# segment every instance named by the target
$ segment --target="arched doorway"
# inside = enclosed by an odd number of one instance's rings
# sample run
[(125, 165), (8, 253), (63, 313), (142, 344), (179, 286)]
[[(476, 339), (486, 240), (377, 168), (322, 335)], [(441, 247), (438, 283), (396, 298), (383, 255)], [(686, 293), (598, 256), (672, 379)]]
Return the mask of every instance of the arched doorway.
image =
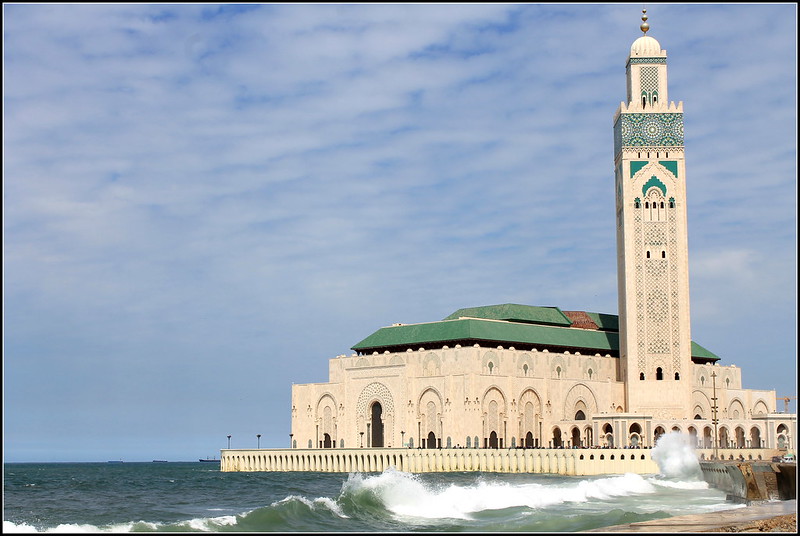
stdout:
[(665, 434), (665, 429), (661, 426), (657, 426), (654, 432), (654, 439), (653, 443), (654, 445), (658, 443), (659, 438)]
[(562, 447), (562, 440), (561, 431), (557, 426), (553, 431), (553, 448), (558, 448)]
[(430, 431), (427, 437), (426, 444), (426, 448), (432, 449), (437, 447), (437, 444), (436, 437), (433, 431)]
[(730, 448), (729, 442), (728, 431), (726, 427), (719, 427), (719, 435), (718, 444), (720, 448)]
[(737, 448), (745, 448), (746, 444), (745, 437), (745, 432), (742, 427), (738, 427), (735, 429), (736, 445)]
[(489, 436), (489, 448), (495, 448), (495, 449), (499, 447), (498, 440), (498, 436), (496, 432), (492, 431)]
[(524, 446), (526, 448), (533, 448), (534, 444), (534, 440), (532, 432), (528, 432), (525, 437)]
[(382, 405), (378, 402), (374, 402), (371, 407), (371, 447), (384, 447), (384, 430), (382, 418)]
[(580, 430), (576, 427), (572, 429), (571, 438), (571, 446), (574, 447), (581, 447), (581, 441)]
[(751, 438), (751, 445), (750, 443), (751, 448), (761, 448), (761, 444), (760, 431), (757, 427), (753, 427), (750, 434)]
[(630, 446), (634, 448), (639, 447), (641, 442), (641, 434), (642, 430), (640, 425), (637, 423), (633, 423), (629, 428), (629, 436)]
[(330, 435), (327, 433), (325, 433), (323, 439), (323, 448), (332, 448), (332, 441)]
[(609, 448), (613, 448), (614, 446), (613, 431), (612, 427), (610, 423), (606, 423), (603, 427), (602, 431), (603, 433), (601, 437), (605, 440), (605, 446)]

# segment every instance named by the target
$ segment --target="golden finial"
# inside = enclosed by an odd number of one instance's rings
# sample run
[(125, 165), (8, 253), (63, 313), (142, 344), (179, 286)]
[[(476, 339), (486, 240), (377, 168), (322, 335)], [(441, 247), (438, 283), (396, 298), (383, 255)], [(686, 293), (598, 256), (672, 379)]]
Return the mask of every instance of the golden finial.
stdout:
[(643, 23), (640, 27), (644, 34), (646, 35), (646, 34), (649, 29), (649, 24), (646, 22), (648, 18), (646, 14), (646, 9), (643, 9), (642, 12), (643, 13), (642, 18)]

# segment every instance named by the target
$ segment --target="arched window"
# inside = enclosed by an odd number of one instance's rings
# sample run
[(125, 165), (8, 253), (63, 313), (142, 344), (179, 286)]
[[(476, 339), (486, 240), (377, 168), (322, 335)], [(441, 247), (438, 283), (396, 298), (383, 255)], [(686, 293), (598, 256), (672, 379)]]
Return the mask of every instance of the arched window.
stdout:
[(588, 370), (588, 377), (590, 380), (592, 379), (593, 371), (590, 367)]
[(649, 208), (649, 202), (645, 202), (644, 208), (647, 209)]
[(660, 208), (663, 208), (661, 209), (665, 208), (664, 202), (662, 200), (660, 203)]
[(638, 197), (634, 201), (634, 208), (641, 208), (641, 203)]
[(560, 378), (561, 372), (561, 367), (559, 366), (556, 368), (557, 378)]
[(647, 251), (646, 254), (646, 258), (648, 258), (649, 260), (650, 256), (650, 251)]
[(676, 379), (674, 380), (680, 380), (680, 376), (679, 372), (675, 372), (674, 378)]
[(643, 372), (641, 372), (639, 376), (640, 381), (641, 380), (645, 380), (645, 376)]
[(586, 418), (584, 412), (581, 410), (576, 411), (575, 420), (585, 420)]
[(493, 374), (492, 373), (494, 366), (493, 362), (490, 361), (488, 364), (488, 365), (489, 374)]
[(663, 371), (661, 367), (658, 367), (656, 370), (656, 380), (663, 380)]
[(666, 254), (664, 250), (663, 249), (661, 253), (662, 253), (661, 257), (662, 255), (662, 258), (666, 258)]
[(523, 369), (523, 373), (526, 377), (527, 376), (529, 368), (527, 364), (528, 363), (524, 364), (522, 368)]

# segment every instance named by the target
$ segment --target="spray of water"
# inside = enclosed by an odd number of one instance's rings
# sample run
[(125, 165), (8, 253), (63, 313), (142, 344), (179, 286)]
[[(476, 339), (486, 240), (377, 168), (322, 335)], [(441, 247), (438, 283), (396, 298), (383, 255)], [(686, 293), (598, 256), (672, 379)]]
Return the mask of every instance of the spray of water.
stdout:
[(661, 436), (657, 441), (651, 453), (652, 458), (659, 466), (660, 474), (666, 477), (687, 480), (702, 479), (702, 474), (697, 455), (694, 449), (691, 435), (677, 432), (671, 432)]

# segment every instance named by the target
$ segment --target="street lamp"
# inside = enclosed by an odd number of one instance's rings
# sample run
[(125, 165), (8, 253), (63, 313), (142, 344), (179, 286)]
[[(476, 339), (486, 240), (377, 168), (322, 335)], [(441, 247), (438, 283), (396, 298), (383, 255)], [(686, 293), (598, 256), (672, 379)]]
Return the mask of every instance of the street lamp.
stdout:
[(258, 443), (257, 444), (259, 445), (256, 447), (260, 449), (260, 440), (261, 434), (258, 434), (256, 435)]
[(227, 435), (228, 445), (228, 449), (230, 449), (230, 445), (231, 437), (232, 437), (231, 435)]
[(715, 459), (718, 459), (718, 445), (719, 441), (718, 434), (718, 418), (717, 414), (718, 408), (717, 404), (716, 389), (715, 382), (716, 374), (713, 370), (711, 374), (712, 379), (713, 393), (712, 397), (713, 403), (712, 409), (713, 409), (714, 438), (714, 455)]

